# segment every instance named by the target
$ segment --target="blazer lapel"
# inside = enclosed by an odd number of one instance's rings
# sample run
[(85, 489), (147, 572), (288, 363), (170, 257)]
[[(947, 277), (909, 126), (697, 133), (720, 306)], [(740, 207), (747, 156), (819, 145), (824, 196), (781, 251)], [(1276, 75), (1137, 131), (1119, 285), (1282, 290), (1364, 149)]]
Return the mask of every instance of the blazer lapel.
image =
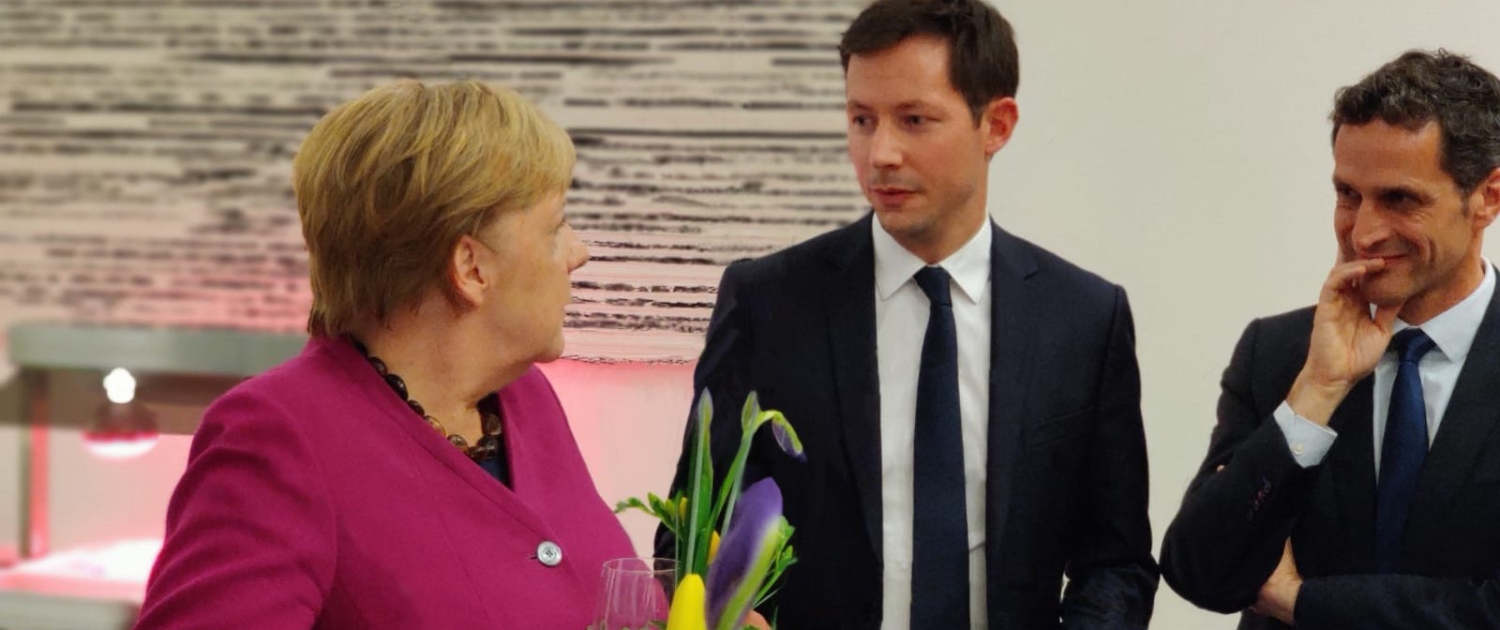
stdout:
[(1493, 359), (1500, 354), (1500, 292), (1496, 291), (1479, 328), (1420, 474), (1416, 491), (1403, 535), (1403, 550), (1421, 549), (1416, 542), (1425, 536), (1441, 536), (1441, 520), (1454, 496), (1467, 479), (1496, 426), (1500, 410), (1495, 404), (1495, 392), (1500, 391), (1500, 363)]
[(992, 571), (999, 566), (997, 552), (1008, 513), (1016, 451), (1027, 406), (1027, 386), (1037, 332), (1035, 302), (1030, 296), (1027, 280), (1038, 271), (1035, 261), (1020, 241), (992, 223), (991, 279), (992, 297), (989, 403), (989, 421), (986, 472), (986, 551)]
[(1374, 571), (1373, 559), (1376, 481), (1373, 453), (1373, 376), (1369, 376), (1357, 383), (1331, 417), (1329, 427), (1338, 433), (1338, 440), (1328, 456), (1329, 471), (1338, 507), (1338, 517), (1346, 534), (1347, 556), (1355, 572), (1364, 573)]
[(865, 523), (867, 536), (877, 559), (883, 560), (882, 531), (880, 413), (875, 324), (875, 290), (871, 214), (844, 229), (843, 238), (831, 240), (827, 252), (833, 270), (824, 279), (825, 308), (832, 350), (837, 397), (846, 450)]
[[(463, 481), (487, 500), (494, 503), (521, 526), (541, 536), (549, 536), (549, 529), (539, 516), (527, 506), (509, 489), (499, 483), (455, 448), (442, 436), (411, 414), (410, 410), (366, 362), (353, 346), (344, 341), (318, 341), (326, 345), (330, 357), (354, 379), (371, 409), (393, 424), (413, 440), (413, 447), (424, 450), (433, 457), (440, 466)], [(513, 459), (521, 441), (515, 433), (526, 430), (513, 421), (507, 421), (505, 438), (507, 451)], [(500, 390), (499, 399), (508, 417), (522, 415), (511, 408), (516, 404), (514, 393), (508, 388)], [(420, 467), (420, 474), (426, 475), (427, 467)], [(510, 465), (515, 470), (515, 458)]]

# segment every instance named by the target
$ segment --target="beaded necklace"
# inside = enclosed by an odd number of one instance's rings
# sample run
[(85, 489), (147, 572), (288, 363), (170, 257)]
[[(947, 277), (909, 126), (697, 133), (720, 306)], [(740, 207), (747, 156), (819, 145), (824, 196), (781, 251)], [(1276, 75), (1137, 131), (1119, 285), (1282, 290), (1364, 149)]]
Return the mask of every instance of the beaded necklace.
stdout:
[(502, 425), (497, 400), (493, 406), (493, 411), (481, 408), (483, 435), (477, 444), (471, 445), (462, 435), (455, 433), (448, 433), (442, 423), (427, 413), (422, 405), (410, 397), (404, 380), (397, 374), (390, 372), (383, 361), (370, 353), (365, 345), (357, 340), (351, 339), (354, 345), (365, 357), (387, 384), (407, 405), (413, 411), (431, 427), (472, 460), (479, 462), (489, 459), (497, 455), (500, 444), (499, 437), (502, 431)]

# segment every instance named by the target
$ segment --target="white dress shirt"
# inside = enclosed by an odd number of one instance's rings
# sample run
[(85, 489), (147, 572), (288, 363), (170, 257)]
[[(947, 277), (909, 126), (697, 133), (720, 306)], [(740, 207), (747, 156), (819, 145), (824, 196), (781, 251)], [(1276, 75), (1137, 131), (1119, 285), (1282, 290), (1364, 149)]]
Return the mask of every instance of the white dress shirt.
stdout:
[[(1494, 292), (1496, 282), (1488, 260), (1483, 260), (1484, 276), (1479, 286), (1466, 298), (1420, 326), (1421, 330), (1436, 343), (1436, 347), (1423, 356), (1419, 363), (1428, 432), (1429, 446), (1435, 437), (1461, 371)], [(1284, 401), (1273, 415), (1285, 434), (1295, 459), (1303, 468), (1321, 463), (1337, 436), (1335, 431), (1296, 415)], [(1388, 351), (1382, 356), (1374, 371), (1373, 396), (1373, 441), (1375, 469), (1378, 477), (1385, 428), (1398, 359), (1394, 352)], [(1393, 327), (1395, 332), (1410, 328), (1408, 324), (1398, 319)]]
[[(912, 277), (926, 263), (905, 249), (874, 219), (873, 228), (876, 297), (875, 307), (880, 409), (881, 466), (882, 470), (883, 630), (906, 630), (910, 627), (913, 502), (914, 427), (921, 352), (929, 317), (930, 302)], [(987, 628), (985, 590), (985, 484), (987, 453), (991, 319), (990, 262), (992, 231), (988, 220), (965, 245), (938, 265), (950, 273), (957, 344), (969, 550), (971, 628), (978, 630)]]

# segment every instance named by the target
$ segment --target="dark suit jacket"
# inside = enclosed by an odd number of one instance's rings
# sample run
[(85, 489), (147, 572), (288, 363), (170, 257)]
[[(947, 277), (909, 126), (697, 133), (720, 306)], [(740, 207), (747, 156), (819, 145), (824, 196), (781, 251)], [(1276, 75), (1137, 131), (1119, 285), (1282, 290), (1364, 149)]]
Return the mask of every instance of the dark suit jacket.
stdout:
[[(1373, 459), (1372, 376), (1361, 381), (1334, 412), (1329, 425), (1340, 435), (1321, 464), (1304, 470), (1297, 465), (1272, 414), (1283, 401), (1306, 358), (1314, 310), (1308, 308), (1250, 323), (1224, 375), (1216, 425), (1207, 457), (1166, 536), (1161, 555), (1167, 583), (1193, 603), (1223, 613), (1237, 612), (1254, 603), (1260, 587), (1281, 559), (1283, 543), (1290, 534), (1298, 567), (1306, 579), (1294, 610), (1298, 628), (1449, 630), (1500, 628), (1500, 431), (1500, 312), (1498, 291), (1484, 317), (1421, 473), (1402, 542), (1401, 575), (1373, 575), (1376, 472)], [(1286, 628), (1275, 620), (1245, 612), (1241, 629)]]
[[(999, 629), (1142, 628), (1149, 618), (1158, 578), (1147, 515), (1147, 469), (1132, 321), (1124, 290), (992, 225), (992, 327), (986, 521), (988, 627)], [(881, 619), (882, 576), (881, 471), (872, 228), (871, 216), (763, 259), (733, 264), (724, 273), (705, 347), (695, 375), (695, 388), (711, 390), (717, 405), (712, 434), (715, 466), (721, 476), (740, 440), (739, 411), (748, 390), (757, 390), (764, 407), (784, 411), (804, 442), (807, 462), (797, 462), (776, 449), (768, 430), (757, 436), (746, 479), (773, 476), (784, 494), (786, 517), (796, 529), (792, 542), (799, 558), (777, 598), (780, 630), (878, 629)], [(673, 487), (681, 487), (690, 452), (685, 448)], [(672, 540), (662, 533), (658, 553), (668, 553)], [(1066, 595), (1059, 596), (1064, 572), (1070, 578)]]

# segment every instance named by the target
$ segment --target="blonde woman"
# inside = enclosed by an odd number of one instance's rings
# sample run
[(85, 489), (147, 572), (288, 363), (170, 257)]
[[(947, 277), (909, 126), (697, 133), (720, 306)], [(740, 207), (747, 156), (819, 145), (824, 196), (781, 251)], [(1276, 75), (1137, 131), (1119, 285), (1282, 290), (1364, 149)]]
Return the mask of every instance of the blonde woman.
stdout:
[(575, 154), (566, 133), (516, 94), (473, 82), (439, 86), (403, 82), (378, 88), (328, 113), (307, 136), (294, 163), (295, 190), (309, 257), (313, 303), (309, 320), (310, 342), (298, 357), (233, 389), (209, 408), (194, 441), (189, 463), (168, 508), (166, 543), (153, 571), (138, 628), (364, 629), (586, 628), (603, 560), (634, 555), (629, 540), (593, 486), (554, 391), (534, 364), (559, 358), (565, 308), (570, 300), (570, 276), (589, 256), (562, 212)]

